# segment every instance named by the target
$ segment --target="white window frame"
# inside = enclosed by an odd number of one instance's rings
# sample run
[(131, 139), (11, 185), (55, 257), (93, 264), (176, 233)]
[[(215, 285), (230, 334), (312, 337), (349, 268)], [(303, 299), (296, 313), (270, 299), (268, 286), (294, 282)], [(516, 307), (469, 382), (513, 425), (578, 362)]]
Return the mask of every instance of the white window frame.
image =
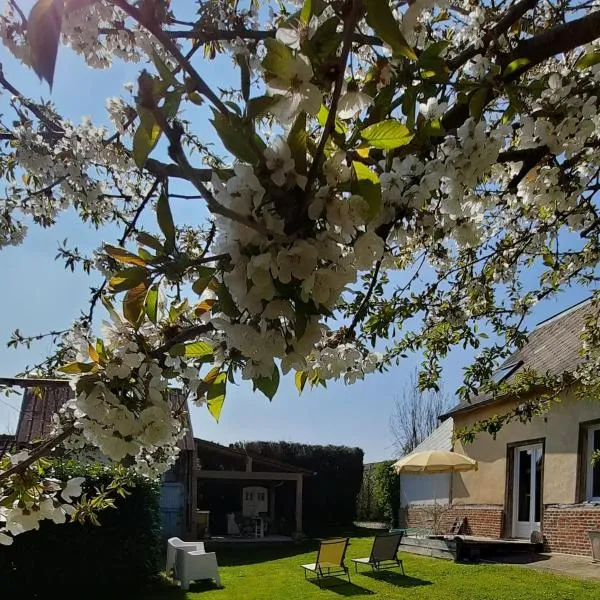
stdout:
[(586, 475), (586, 496), (588, 502), (600, 502), (600, 496), (595, 498), (592, 494), (593, 488), (593, 474), (594, 468), (591, 461), (594, 450), (594, 432), (600, 430), (600, 424), (594, 425), (587, 428), (587, 443), (586, 464), (587, 468)]

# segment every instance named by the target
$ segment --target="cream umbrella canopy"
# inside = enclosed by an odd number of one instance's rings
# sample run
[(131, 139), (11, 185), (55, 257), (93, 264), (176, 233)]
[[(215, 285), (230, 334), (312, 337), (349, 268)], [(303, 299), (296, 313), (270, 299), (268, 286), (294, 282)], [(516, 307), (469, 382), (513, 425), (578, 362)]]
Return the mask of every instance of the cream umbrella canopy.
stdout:
[(410, 454), (397, 461), (391, 466), (397, 474), (405, 473), (416, 474), (430, 474), (460, 472), (469, 471), (478, 469), (478, 465), (477, 461), (459, 453), (443, 450), (431, 450)]

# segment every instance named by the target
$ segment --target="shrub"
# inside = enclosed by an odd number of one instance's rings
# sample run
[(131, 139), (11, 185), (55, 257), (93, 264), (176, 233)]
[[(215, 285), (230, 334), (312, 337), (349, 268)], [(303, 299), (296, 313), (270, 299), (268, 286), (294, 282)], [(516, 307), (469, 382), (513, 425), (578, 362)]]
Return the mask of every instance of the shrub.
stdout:
[(364, 454), (361, 448), (330, 445), (326, 446), (284, 442), (257, 442), (239, 442), (231, 446), (240, 449), (244, 449), (251, 454), (259, 455), (313, 471), (315, 475), (305, 477), (303, 491), (303, 517), (305, 531), (317, 531), (330, 526), (351, 525), (356, 516), (356, 499), (362, 483), (363, 461)]
[(362, 485), (357, 498), (357, 518), (360, 521), (375, 522), (381, 522), (383, 519), (376, 496), (376, 469), (377, 463), (364, 464)]
[[(101, 525), (71, 523), (58, 525), (42, 520), (39, 531), (31, 531), (17, 536), (12, 546), (0, 546), (0, 586), (3, 598), (74, 597), (83, 598), (104, 591), (120, 596), (122, 590), (140, 587), (156, 578), (161, 570), (161, 542), (159, 502), (159, 485), (138, 477), (126, 498), (116, 497), (116, 509), (106, 509), (97, 514)], [(70, 464), (61, 467), (56, 475), (65, 477), (86, 476), (86, 489), (93, 494), (93, 487), (111, 482), (111, 472), (97, 466), (85, 466)]]
[(378, 508), (378, 514), (380, 514), (384, 522), (393, 527), (397, 526), (399, 517), (400, 499), (400, 478), (391, 468), (395, 461), (390, 460), (377, 463), (375, 470), (375, 484), (374, 489), (375, 501)]

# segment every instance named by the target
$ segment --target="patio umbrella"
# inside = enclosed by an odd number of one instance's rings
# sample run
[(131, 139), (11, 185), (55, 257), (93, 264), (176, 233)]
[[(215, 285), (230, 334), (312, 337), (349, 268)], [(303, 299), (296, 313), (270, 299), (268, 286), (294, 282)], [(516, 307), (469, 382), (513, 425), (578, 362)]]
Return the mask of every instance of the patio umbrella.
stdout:
[(410, 454), (397, 461), (391, 466), (397, 474), (405, 473), (416, 474), (430, 474), (460, 472), (469, 471), (478, 469), (478, 465), (477, 461), (459, 453), (443, 450), (431, 450)]

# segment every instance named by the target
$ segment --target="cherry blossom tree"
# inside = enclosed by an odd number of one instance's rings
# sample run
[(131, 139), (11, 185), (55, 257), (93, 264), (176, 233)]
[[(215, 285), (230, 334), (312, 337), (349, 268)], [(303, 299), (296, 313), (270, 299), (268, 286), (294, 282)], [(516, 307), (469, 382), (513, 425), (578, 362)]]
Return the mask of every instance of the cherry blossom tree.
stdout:
[[(52, 226), (61, 212), (71, 210), (95, 227), (117, 222), (123, 233), (88, 257), (64, 246), (60, 252), (68, 267), (99, 271), (106, 280), (91, 296), (90, 306), (69, 331), (25, 336), (16, 330), (9, 344), (16, 345), (47, 335), (56, 341), (56, 352), (34, 368), (38, 375), (69, 376), (75, 395), (56, 417), (56, 432), (34, 450), (3, 458), (0, 464), (0, 543), (48, 518), (61, 523), (66, 515), (90, 509), (83, 501), (73, 507), (82, 483), (51, 480), (49, 456), (55, 448), (94, 448), (113, 461), (150, 476), (160, 474), (175, 460), (182, 408), (168, 403), (168, 386), (180, 387), (191, 400), (218, 417), (228, 385), (242, 378), (272, 399), (282, 374), (293, 372), (298, 390), (339, 378), (348, 384), (400, 361), (408, 351), (422, 351), (421, 388), (435, 387), (441, 360), (458, 344), (480, 349), (477, 359), (465, 373), (461, 396), (500, 388), (489, 379), (494, 365), (525, 339), (524, 319), (536, 303), (572, 285), (595, 286), (600, 248), (600, 217), (595, 196), (599, 181), (600, 4), (595, 0), (413, 0), (199, 1), (192, 21), (161, 0), (38, 0), (27, 16), (15, 0), (10, 0), (0, 21), (0, 39), (14, 56), (52, 86), (59, 46), (69, 46), (92, 69), (109, 69), (116, 60), (140, 64), (136, 90), (106, 101), (112, 128), (64, 119), (51, 102), (28, 99), (0, 71), (0, 85), (14, 113), (0, 121), (0, 166), (4, 181), (0, 210), (0, 247), (27, 243), (27, 228)], [(209, 216), (201, 228), (173, 222), (171, 208), (182, 196), (172, 191), (178, 181), (192, 188)], [(215, 91), (202, 79), (202, 65), (219, 55), (229, 56), (236, 89)], [(590, 319), (584, 346), (592, 358), (576, 377), (593, 387), (597, 371), (597, 320)], [(503, 418), (527, 418), (544, 407), (540, 398)], [(144, 212), (155, 211), (160, 234), (145, 231), (139, 224)], [(206, 129), (212, 127), (223, 144), (218, 150), (205, 143)], [(517, 385), (529, 387), (540, 374), (524, 373)], [(213, 113), (208, 122), (193, 116), (208, 106)], [(556, 392), (566, 379), (546, 380), (546, 386)], [(100, 310), (109, 316), (103, 328), (95, 328)]]

